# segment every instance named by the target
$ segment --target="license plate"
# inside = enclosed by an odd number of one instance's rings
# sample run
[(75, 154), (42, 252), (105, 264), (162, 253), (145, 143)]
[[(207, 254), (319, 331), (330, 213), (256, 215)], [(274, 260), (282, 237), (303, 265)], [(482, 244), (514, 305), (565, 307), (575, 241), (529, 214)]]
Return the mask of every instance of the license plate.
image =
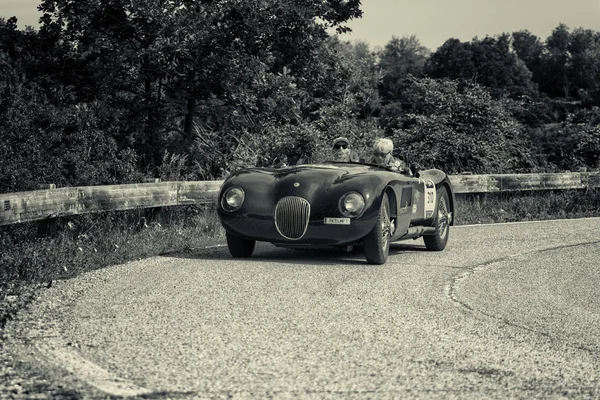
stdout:
[(324, 224), (341, 225), (350, 225), (350, 218), (325, 218), (324, 220)]

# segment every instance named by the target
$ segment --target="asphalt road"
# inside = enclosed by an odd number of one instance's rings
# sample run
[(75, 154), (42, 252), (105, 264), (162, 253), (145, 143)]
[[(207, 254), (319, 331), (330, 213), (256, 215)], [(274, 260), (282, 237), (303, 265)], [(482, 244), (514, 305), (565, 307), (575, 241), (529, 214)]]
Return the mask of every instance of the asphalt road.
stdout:
[(261, 244), (250, 260), (232, 259), (223, 247), (186, 255), (158, 257), (101, 270), (59, 283), (43, 293), (30, 310), (8, 326), (8, 350), (34, 356), (50, 370), (67, 371), (61, 375), (65, 385), (83, 385), (111, 395), (180, 398), (408, 398), (413, 399), (600, 398), (600, 218), (591, 219), (453, 227), (448, 246), (444, 252), (426, 252), (422, 240), (394, 243), (388, 263), (382, 266), (367, 265), (361, 253), (298, 252)]

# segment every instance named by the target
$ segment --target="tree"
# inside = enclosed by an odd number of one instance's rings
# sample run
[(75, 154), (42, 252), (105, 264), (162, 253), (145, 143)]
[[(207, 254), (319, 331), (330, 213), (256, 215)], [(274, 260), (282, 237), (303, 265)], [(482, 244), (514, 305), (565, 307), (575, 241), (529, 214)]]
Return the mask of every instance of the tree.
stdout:
[(471, 42), (473, 57), (473, 61), (477, 68), (478, 72), (476, 82), (491, 89), (492, 94), (497, 97), (505, 94), (509, 94), (514, 97), (519, 97), (523, 95), (533, 95), (536, 90), (531, 80), (531, 73), (523, 62), (511, 51), (510, 44), (510, 35), (506, 34), (502, 34), (495, 38), (487, 37), (481, 40), (475, 39)]
[(363, 44), (352, 44), (333, 37), (326, 41), (316, 52), (314, 59), (303, 77), (295, 77), (286, 68), (282, 73), (274, 74), (263, 71), (259, 79), (252, 80), (249, 89), (235, 95), (236, 102), (219, 102), (214, 98), (208, 107), (201, 103), (198, 110), (199, 120), (207, 122), (198, 126), (197, 146), (192, 159), (198, 162), (205, 176), (219, 177), (241, 165), (276, 165), (284, 158), (289, 163), (295, 163), (299, 160), (323, 160), (329, 156), (331, 138), (342, 135), (351, 138), (354, 148), (365, 147), (372, 139), (371, 134), (376, 131), (370, 114), (378, 105), (377, 91), (378, 71), (375, 65), (375, 55)]
[(573, 98), (584, 101), (589, 105), (600, 104), (600, 33), (589, 29), (577, 28), (571, 32), (565, 24), (559, 24), (543, 43), (534, 35), (527, 31), (512, 32), (512, 47), (518, 56), (532, 72), (532, 80), (538, 84), (540, 91), (554, 98)]
[(517, 97), (524, 95), (535, 95), (536, 89), (531, 80), (531, 74), (525, 65), (510, 48), (510, 36), (506, 33), (495, 38), (489, 37), (480, 40), (476, 38), (469, 43), (462, 43), (455, 39), (450, 39), (433, 54), (429, 60), (426, 70), (428, 75), (435, 78), (445, 78), (456, 79), (467, 82), (474, 82), (489, 88), (495, 97), (506, 95)]
[[(248, 107), (256, 94), (251, 93), (255, 80), (260, 80), (263, 74), (277, 75), (286, 68), (297, 80), (298, 85), (311, 84), (311, 65), (315, 60), (316, 51), (327, 38), (327, 29), (333, 27), (342, 32), (346, 30), (344, 22), (360, 16), (360, 1), (306, 0), (300, 4), (291, 0), (242, 0), (201, 2), (192, 0), (151, 0), (143, 2), (131, 2), (123, 0), (78, 0), (44, 0), (39, 8), (43, 13), (41, 30), (48, 36), (54, 35), (71, 48), (66, 58), (79, 67), (72, 70), (69, 80), (77, 83), (79, 98), (85, 101), (97, 99), (118, 107), (126, 107), (129, 113), (123, 123), (124, 137), (129, 138), (144, 151), (146, 165), (151, 167), (161, 162), (162, 152), (173, 132), (180, 131), (179, 139), (189, 144), (193, 139), (192, 130), (199, 102), (206, 103), (216, 98), (228, 104), (244, 103)], [(178, 117), (184, 117), (182, 126), (177, 126)]]
[(457, 79), (465, 81), (475, 81), (477, 78), (477, 67), (473, 61), (473, 56), (472, 49), (469, 43), (464, 43), (457, 39), (450, 38), (431, 55), (426, 64), (425, 69), (426, 75), (433, 78), (442, 78)]
[(315, 98), (327, 99), (330, 104), (338, 103), (347, 110), (347, 116), (351, 118), (367, 118), (379, 111), (380, 103), (377, 87), (382, 78), (382, 73), (377, 64), (376, 53), (371, 51), (368, 44), (360, 41), (353, 43), (341, 41), (338, 36), (328, 39), (319, 56), (319, 62), (315, 65), (319, 68), (324, 68), (326, 72), (319, 81), (328, 83), (317, 85), (319, 92)]
[(544, 51), (544, 45), (538, 37), (526, 30), (523, 30), (512, 33), (512, 47), (518, 58), (524, 62), (526, 67), (532, 72), (532, 80), (539, 85), (543, 80), (543, 69), (542, 58)]
[(430, 52), (427, 48), (420, 43), (416, 36), (412, 35), (407, 37), (398, 38), (394, 37), (387, 43), (379, 55), (379, 65), (383, 74), (383, 79), (380, 86), (380, 92), (384, 101), (393, 101), (399, 98), (402, 91), (405, 85), (405, 81), (408, 76), (414, 76), (419, 77), (423, 74), (423, 69)]
[(570, 59), (569, 48), (571, 37), (568, 27), (564, 24), (560, 24), (552, 32), (545, 42), (546, 51), (543, 56), (542, 61), (544, 65), (545, 76), (540, 86), (540, 89), (552, 96), (561, 96), (568, 98), (571, 93), (571, 86), (569, 80)]
[(580, 99), (592, 104), (600, 105), (600, 32), (595, 32), (589, 29), (577, 28), (571, 34), (571, 38), (568, 49), (570, 55), (569, 78), (574, 92)]
[(0, 92), (4, 92), (3, 95), (5, 99), (25, 84), (29, 82), (38, 80), (40, 71), (36, 69), (36, 62), (35, 58), (39, 53), (40, 44), (35, 32), (30, 29), (23, 31), (17, 30), (17, 18), (13, 17), (6, 20), (0, 18)]
[(393, 136), (397, 145), (397, 154), (409, 162), (416, 162), (428, 168), (440, 168), (451, 174), (464, 172), (481, 173), (506, 173), (531, 171), (535, 166), (528, 150), (529, 146), (522, 136), (522, 127), (512, 116), (506, 99), (495, 99), (482, 87), (476, 84), (462, 85), (455, 81), (425, 78), (413, 80), (412, 84), (407, 88), (408, 96), (419, 99), (411, 111), (401, 114), (397, 124), (400, 128), (393, 130)]

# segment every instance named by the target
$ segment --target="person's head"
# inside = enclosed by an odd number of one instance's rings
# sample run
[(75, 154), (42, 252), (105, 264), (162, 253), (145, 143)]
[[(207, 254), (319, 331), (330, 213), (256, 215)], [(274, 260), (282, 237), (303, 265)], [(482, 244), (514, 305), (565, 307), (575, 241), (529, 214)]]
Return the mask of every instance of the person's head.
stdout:
[(391, 160), (394, 147), (392, 140), (387, 138), (379, 138), (374, 141), (373, 147), (373, 159), (375, 164), (385, 165)]
[(349, 142), (347, 138), (343, 137), (339, 137), (333, 140), (332, 153), (334, 161), (341, 162), (349, 162), (351, 158), (351, 151)]

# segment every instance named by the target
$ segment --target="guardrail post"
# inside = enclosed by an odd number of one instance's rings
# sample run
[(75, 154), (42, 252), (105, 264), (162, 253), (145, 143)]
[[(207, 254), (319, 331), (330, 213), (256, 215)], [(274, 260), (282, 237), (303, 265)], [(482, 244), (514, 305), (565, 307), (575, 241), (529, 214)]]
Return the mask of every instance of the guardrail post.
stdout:
[(55, 235), (58, 229), (58, 218), (48, 218), (37, 221), (37, 236), (41, 238), (46, 237), (50, 237)]
[[(140, 219), (141, 225), (140, 223), (140, 228), (144, 228), (144, 223), (158, 222), (156, 223), (162, 223), (163, 206), (159, 207), (155, 207), (147, 208), (143, 209), (142, 213), (142, 217)], [(162, 178), (148, 178), (143, 181), (149, 183), (160, 183)]]
[(152, 208), (148, 208), (144, 209), (143, 213), (143, 217), (148, 223), (153, 222), (157, 222), (162, 224), (163, 220), (163, 207), (154, 207)]
[(54, 189), (56, 188), (56, 184), (51, 183), (49, 184), (39, 184), (37, 185), (39, 190), (43, 190)]
[[(58, 225), (57, 218), (47, 217), (49, 218), (42, 219), (37, 222), (37, 237), (50, 237), (55, 235), (57, 231)], [(45, 184), (37, 184), (38, 190), (43, 190), (56, 189), (56, 184), (52, 183), (47, 183)]]

